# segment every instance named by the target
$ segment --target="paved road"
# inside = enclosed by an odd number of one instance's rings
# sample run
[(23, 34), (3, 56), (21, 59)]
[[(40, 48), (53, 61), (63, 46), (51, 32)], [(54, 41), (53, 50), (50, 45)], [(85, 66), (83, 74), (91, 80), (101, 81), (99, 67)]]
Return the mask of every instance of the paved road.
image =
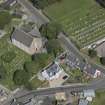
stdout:
[[(73, 53), (73, 55), (79, 59), (81, 63), (80, 68), (83, 69), (81, 68), (82, 67), (83, 67), (85, 66), (83, 66), (82, 65), (84, 65), (84, 61), (83, 60), (84, 58), (80, 52), (70, 40), (62, 33), (60, 33), (59, 37), (58, 37), (63, 45), (65, 46), (68, 51)], [(91, 63), (88, 61), (88, 64), (90, 64), (93, 70), (94, 68), (96, 70), (97, 69), (101, 71), (101, 72), (105, 74), (105, 69), (102, 67), (98, 65)]]
[(93, 90), (105, 89), (105, 78), (91, 82), (89, 83), (91, 84), (78, 84), (80, 83), (76, 84), (74, 84), (58, 87), (52, 88), (48, 88), (44, 89), (34, 90), (24, 94), (21, 94), (21, 96), (19, 95), (15, 96), (16, 102), (17, 103), (13, 102), (13, 100), (12, 100), (5, 104), (3, 105), (17, 105), (15, 104), (20, 102), (25, 103), (26, 103), (30, 101), (30, 99), (31, 99), (35, 96), (41, 96), (39, 95), (43, 96), (47, 96), (60, 92), (65, 92), (69, 93), (73, 91), (78, 91), (76, 92), (81, 91), (88, 89), (95, 89)]
[[(88, 85), (86, 84), (81, 84), (77, 83), (79, 84), (73, 84), (65, 86), (58, 87), (54, 88), (50, 88), (35, 90), (30, 92), (22, 95), (21, 93), (21, 96), (17, 95), (16, 97), (15, 95), (16, 103), (18, 103), (16, 102), (20, 103), (18, 102), (26, 103), (35, 96), (41, 96), (39, 95), (44, 96), (48, 96), (54, 94), (58, 92), (68, 92), (66, 93), (73, 91), (81, 91), (85, 89), (88, 89)], [(14, 101), (13, 103), (13, 100), (12, 100), (7, 103), (3, 105), (14, 105), (15, 103)]]
[(45, 24), (49, 22), (49, 19), (40, 11), (36, 8), (34, 7), (33, 6), (28, 0), (17, 0), (17, 2), (23, 6), (32, 16), (32, 18), (35, 22), (37, 24), (40, 26), (43, 24)]

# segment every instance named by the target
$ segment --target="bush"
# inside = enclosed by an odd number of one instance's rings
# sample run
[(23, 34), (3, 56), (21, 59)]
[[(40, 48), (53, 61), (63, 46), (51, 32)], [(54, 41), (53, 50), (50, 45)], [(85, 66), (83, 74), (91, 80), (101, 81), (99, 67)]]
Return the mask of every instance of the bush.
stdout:
[(9, 63), (16, 57), (16, 54), (14, 52), (10, 51), (5, 53), (1, 56), (1, 58), (4, 62)]
[(101, 64), (105, 65), (105, 57), (101, 57), (100, 60)]

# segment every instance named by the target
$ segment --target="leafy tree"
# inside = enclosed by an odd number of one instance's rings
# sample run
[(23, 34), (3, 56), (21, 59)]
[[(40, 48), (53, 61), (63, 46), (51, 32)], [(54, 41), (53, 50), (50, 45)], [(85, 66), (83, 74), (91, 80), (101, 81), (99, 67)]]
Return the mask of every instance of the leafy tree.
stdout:
[(13, 75), (13, 80), (15, 84), (20, 86), (21, 85), (25, 85), (23, 86), (27, 85), (29, 78), (29, 74), (24, 70), (16, 70)]
[(0, 65), (0, 80), (3, 79), (5, 79), (6, 75), (6, 70), (4, 66), (2, 65)]
[(101, 57), (100, 60), (101, 64), (105, 65), (105, 57)]
[(43, 54), (36, 54), (32, 56), (32, 60), (34, 61), (29, 62), (25, 62), (24, 67), (27, 72), (31, 74), (37, 74), (39, 70), (43, 69), (43, 68), (49, 64), (52, 60), (52, 58), (53, 58), (51, 54), (41, 53)]
[(56, 22), (52, 22), (41, 26), (40, 31), (42, 35), (48, 39), (56, 39), (59, 33), (62, 29), (60, 24), (57, 24)]
[(52, 39), (54, 40), (49, 40), (46, 44), (46, 46), (48, 53), (53, 53), (55, 57), (60, 53), (63, 51), (63, 50), (58, 39)]
[(88, 55), (91, 57), (93, 57), (97, 56), (97, 52), (93, 49), (89, 49), (88, 51)]
[(9, 63), (16, 57), (16, 54), (14, 52), (10, 51), (9, 51), (5, 53), (1, 56), (1, 58), (4, 62)]
[(104, 7), (105, 9), (105, 0), (96, 0), (96, 2), (100, 4), (100, 6)]

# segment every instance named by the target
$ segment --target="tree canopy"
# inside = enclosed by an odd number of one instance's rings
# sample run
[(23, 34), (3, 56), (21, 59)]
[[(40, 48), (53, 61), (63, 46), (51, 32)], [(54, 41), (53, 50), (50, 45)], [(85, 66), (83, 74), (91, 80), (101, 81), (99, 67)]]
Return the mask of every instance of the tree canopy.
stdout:
[(1, 58), (4, 62), (9, 63), (16, 57), (16, 54), (14, 52), (10, 51), (9, 51), (5, 53), (1, 56)]
[(93, 57), (97, 56), (97, 52), (93, 49), (89, 49), (88, 51), (88, 55), (91, 57)]
[(41, 26), (40, 31), (42, 35), (48, 39), (56, 39), (60, 31), (62, 30), (61, 25), (55, 22), (52, 22)]
[(60, 53), (63, 51), (63, 50), (58, 39), (51, 39), (53, 40), (49, 40), (46, 44), (46, 46), (48, 53), (53, 53), (55, 57)]
[(100, 60), (101, 64), (105, 65), (105, 57), (101, 57)]
[(13, 79), (13, 80), (15, 84), (20, 86), (23, 85), (24, 85), (24, 86), (28, 84), (29, 76), (29, 74), (24, 70), (17, 70), (14, 72)]
[(32, 56), (32, 61), (30, 62), (25, 62), (24, 67), (24, 68), (28, 73), (33, 74), (37, 74), (39, 70), (43, 69), (43, 68), (49, 64), (53, 59), (53, 56), (50, 54), (43, 53), (41, 54), (36, 54)]

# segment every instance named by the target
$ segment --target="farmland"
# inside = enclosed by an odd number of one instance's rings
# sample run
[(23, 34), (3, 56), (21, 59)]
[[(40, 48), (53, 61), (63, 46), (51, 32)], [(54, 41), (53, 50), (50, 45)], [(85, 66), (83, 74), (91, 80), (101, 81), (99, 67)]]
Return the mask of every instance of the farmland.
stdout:
[(62, 25), (64, 29), (64, 31), (68, 34), (69, 38), (73, 39), (80, 47), (84, 47), (84, 46), (88, 45), (93, 42), (103, 38), (104, 36), (105, 38), (105, 8), (104, 10), (101, 6), (94, 1), (96, 0), (65, 0), (61, 0), (63, 1), (59, 3), (55, 3), (55, 4), (50, 6), (46, 8), (45, 8), (44, 12), (54, 21), (56, 21)]

